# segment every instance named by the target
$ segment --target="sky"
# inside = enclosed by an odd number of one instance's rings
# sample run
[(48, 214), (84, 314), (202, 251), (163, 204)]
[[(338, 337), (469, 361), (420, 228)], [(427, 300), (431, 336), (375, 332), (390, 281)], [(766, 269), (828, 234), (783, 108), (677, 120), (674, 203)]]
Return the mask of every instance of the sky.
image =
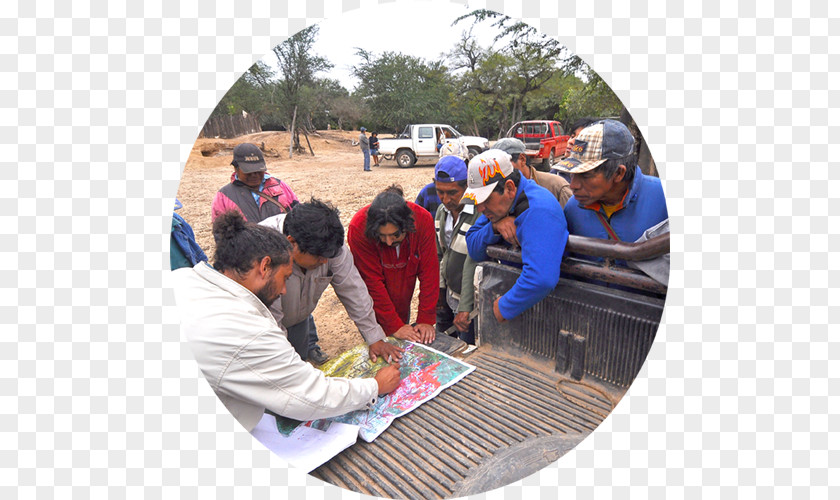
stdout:
[[(441, 55), (450, 51), (460, 39), (462, 32), (468, 30), (471, 24), (470, 20), (463, 20), (455, 26), (450, 26), (456, 18), (474, 9), (444, 1), (419, 2), (402, 1), (358, 9), (318, 22), (320, 28), (313, 48), (314, 53), (329, 60), (335, 66), (328, 74), (324, 73), (318, 75), (335, 79), (352, 92), (359, 82), (351, 76), (351, 67), (360, 64), (361, 60), (356, 54), (356, 47), (360, 47), (376, 55), (389, 51), (422, 58), (426, 60), (437, 60)], [(494, 32), (489, 26), (490, 22), (486, 21), (473, 31), (481, 45), (486, 48), (491, 45)], [(276, 69), (276, 57), (270, 51), (262, 60)]]

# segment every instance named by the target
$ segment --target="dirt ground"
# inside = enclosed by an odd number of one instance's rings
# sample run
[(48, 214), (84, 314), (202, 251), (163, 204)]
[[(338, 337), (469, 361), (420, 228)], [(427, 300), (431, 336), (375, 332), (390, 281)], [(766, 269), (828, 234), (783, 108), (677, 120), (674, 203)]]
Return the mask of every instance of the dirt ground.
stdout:
[[(230, 139), (197, 139), (186, 163), (177, 196), (184, 206), (178, 212), (194, 229), (197, 241), (212, 262), (214, 249), (211, 227), (211, 203), (218, 189), (229, 182), (234, 168), (230, 165), (233, 146), (243, 142), (251, 142), (263, 146), (269, 173), (291, 185), (301, 202), (313, 197), (329, 202), (338, 208), (345, 231), (353, 215), (360, 209), (371, 202), (374, 196), (392, 183), (401, 185), (408, 200), (413, 201), (422, 187), (433, 179), (434, 161), (419, 164), (407, 169), (399, 168), (394, 161), (382, 161), (381, 167), (371, 167), (373, 172), (362, 172), (363, 157), (359, 147), (351, 145), (358, 137), (359, 131), (332, 131), (320, 131), (310, 137), (314, 157), (308, 152), (289, 158), (289, 134), (285, 132), (262, 132)], [(313, 315), (317, 326), (322, 350), (329, 355), (333, 356), (364, 341), (330, 287), (322, 297)], [(416, 313), (416, 290), (415, 303), (412, 309), (412, 318)], [(307, 142), (301, 137), (304, 148)]]

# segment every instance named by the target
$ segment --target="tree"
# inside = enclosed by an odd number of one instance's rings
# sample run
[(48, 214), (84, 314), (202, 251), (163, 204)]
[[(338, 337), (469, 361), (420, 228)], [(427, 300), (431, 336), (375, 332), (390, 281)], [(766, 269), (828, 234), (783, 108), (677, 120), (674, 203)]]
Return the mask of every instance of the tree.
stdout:
[(290, 37), (282, 43), (274, 47), (273, 51), (277, 58), (280, 74), (282, 78), (278, 83), (279, 92), (282, 99), (282, 107), (283, 113), (286, 118), (287, 129), (291, 131), (295, 148), (302, 150), (295, 121), (299, 108), (303, 102), (302, 95), (302, 88), (307, 85), (313, 85), (315, 80), (315, 74), (321, 71), (326, 71), (334, 66), (324, 58), (314, 54), (312, 48), (319, 29), (318, 25), (312, 25)]
[(277, 111), (276, 96), (276, 87), (272, 81), (275, 73), (269, 66), (261, 61), (257, 61), (238, 79), (220, 101), (210, 117), (238, 114), (244, 111), (255, 116), (259, 119), (265, 115)]
[(363, 60), (362, 64), (352, 67), (352, 73), (361, 81), (353, 96), (363, 101), (367, 111), (363, 119), (370, 128), (381, 128), (398, 132), (408, 123), (441, 121), (445, 119), (450, 93), (453, 88), (445, 66), (442, 62), (426, 63), (423, 59), (387, 51), (378, 57), (363, 49), (357, 49), (357, 55)]

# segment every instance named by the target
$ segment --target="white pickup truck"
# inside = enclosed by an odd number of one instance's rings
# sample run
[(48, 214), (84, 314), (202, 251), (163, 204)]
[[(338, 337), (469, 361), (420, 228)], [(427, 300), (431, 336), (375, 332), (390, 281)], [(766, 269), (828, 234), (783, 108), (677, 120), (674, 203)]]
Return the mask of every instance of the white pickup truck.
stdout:
[(395, 138), (383, 138), (379, 140), (379, 153), (387, 160), (394, 159), (400, 167), (411, 167), (419, 160), (424, 159), (437, 158), (439, 154), (437, 146), (441, 134), (446, 136), (446, 142), (459, 141), (468, 149), (469, 159), (490, 147), (488, 139), (481, 137), (463, 135), (450, 125), (442, 124), (413, 124), (406, 126), (403, 132)]

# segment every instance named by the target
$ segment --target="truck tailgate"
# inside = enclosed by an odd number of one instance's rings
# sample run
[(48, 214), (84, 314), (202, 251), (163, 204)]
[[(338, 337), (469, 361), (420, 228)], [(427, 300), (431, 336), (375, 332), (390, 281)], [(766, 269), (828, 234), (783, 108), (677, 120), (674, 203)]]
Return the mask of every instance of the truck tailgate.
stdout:
[(409, 414), (397, 419), (373, 444), (360, 441), (327, 463), (313, 471), (312, 475), (335, 485), (374, 496), (397, 498), (445, 498), (479, 493), (505, 485), (529, 475), (552, 463), (587, 436), (612, 411), (613, 403), (598, 389), (567, 380), (546, 366), (537, 366), (538, 361), (509, 354), (486, 345), (466, 356), (465, 361), (477, 367), (473, 373)]

